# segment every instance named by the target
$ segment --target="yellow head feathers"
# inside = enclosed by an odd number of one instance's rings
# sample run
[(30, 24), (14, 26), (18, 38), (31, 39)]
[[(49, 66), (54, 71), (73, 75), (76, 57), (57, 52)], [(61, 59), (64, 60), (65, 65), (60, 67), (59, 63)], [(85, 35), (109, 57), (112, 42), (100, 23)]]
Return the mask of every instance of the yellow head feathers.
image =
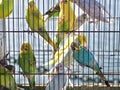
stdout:
[(80, 35), (78, 38), (80, 45), (85, 45), (87, 41), (87, 37), (83, 35)]
[(32, 46), (27, 42), (23, 42), (21, 46), (21, 47), (20, 51), (25, 52), (32, 51)]
[(36, 8), (36, 4), (35, 4), (34, 0), (29, 0), (28, 5), (28, 7), (30, 10), (34, 10), (32, 9)]

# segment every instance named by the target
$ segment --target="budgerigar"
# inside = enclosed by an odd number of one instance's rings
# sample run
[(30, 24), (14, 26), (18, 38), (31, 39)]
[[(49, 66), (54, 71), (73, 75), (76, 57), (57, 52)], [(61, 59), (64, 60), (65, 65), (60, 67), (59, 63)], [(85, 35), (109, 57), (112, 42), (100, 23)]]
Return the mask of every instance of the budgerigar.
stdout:
[(41, 15), (41, 11), (40, 13), (39, 10), (36, 5), (34, 1), (35, 0), (29, 0), (28, 5), (28, 7), (26, 9), (26, 20), (28, 24), (31, 29), (32, 30), (36, 32), (42, 37), (52, 46), (53, 46), (54, 50), (56, 50), (56, 47), (54, 43), (49, 35), (49, 34), (46, 30), (45, 24), (43, 18), (42, 13)]
[(110, 87), (110, 84), (109, 83), (104, 76), (96, 60), (95, 59), (94, 55), (87, 49), (85, 47), (81, 46), (78, 48), (79, 47), (76, 48), (75, 46), (71, 46), (71, 47), (73, 51), (73, 56), (74, 60), (76, 60), (81, 66), (85, 66), (90, 68), (93, 69), (94, 73), (98, 75), (99, 77), (100, 75), (100, 77), (104, 82), (105, 80), (105, 84), (108, 86), (106, 87)]
[(60, 0), (59, 4), (60, 8), (60, 10), (57, 23), (56, 24), (56, 29), (57, 31), (55, 41), (57, 47), (59, 47), (59, 44), (61, 41), (65, 36), (68, 32), (74, 29), (74, 25), (76, 17), (75, 13), (71, 5), (71, 2), (67, 0), (63, 1), (64, 0)]
[(14, 0), (0, 0), (0, 18), (2, 18), (2, 19), (8, 16), (12, 13), (14, 5)]
[(18, 63), (23, 72), (23, 74), (25, 74), (28, 79), (30, 87), (31, 90), (34, 90), (35, 86), (35, 75), (34, 75), (36, 72), (36, 61), (34, 53), (32, 50), (32, 46), (27, 42), (23, 42), (20, 49), (20, 53), (18, 59)]
[(102, 8), (105, 12), (111, 16), (110, 14), (104, 6), (97, 1), (95, 0), (69, 0), (72, 1), (74, 3), (75, 3), (84, 11), (91, 17), (92, 17), (95, 23), (95, 19), (99, 20), (97, 21), (102, 21), (107, 23), (110, 22), (106, 19), (101, 11)]
[[(64, 71), (64, 66), (62, 64), (58, 64), (55, 66), (56, 72), (54, 76), (53, 74), (52, 80), (51, 78), (47, 85), (45, 90), (66, 90), (67, 87), (69, 82), (69, 76), (67, 75), (65, 69)], [(65, 76), (65, 74), (66, 74), (66, 75)]]
[(10, 90), (18, 90), (17, 85), (16, 87), (16, 83), (14, 77), (13, 77), (11, 72), (5, 68), (0, 65), (0, 86), (2, 86)]

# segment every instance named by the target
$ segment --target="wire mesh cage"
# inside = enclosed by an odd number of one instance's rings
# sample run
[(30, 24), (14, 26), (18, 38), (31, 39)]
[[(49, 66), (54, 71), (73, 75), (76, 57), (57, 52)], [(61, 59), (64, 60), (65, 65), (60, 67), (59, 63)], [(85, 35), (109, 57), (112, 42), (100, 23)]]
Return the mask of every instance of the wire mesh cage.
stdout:
[(120, 24), (119, 20), (120, 12), (119, 10), (120, 0), (0, 0), (0, 90), (62, 90), (86, 90), (93, 89), (97, 90), (101, 89), (110, 90), (119, 90), (120, 84), (120, 62), (119, 58), (120, 42)]

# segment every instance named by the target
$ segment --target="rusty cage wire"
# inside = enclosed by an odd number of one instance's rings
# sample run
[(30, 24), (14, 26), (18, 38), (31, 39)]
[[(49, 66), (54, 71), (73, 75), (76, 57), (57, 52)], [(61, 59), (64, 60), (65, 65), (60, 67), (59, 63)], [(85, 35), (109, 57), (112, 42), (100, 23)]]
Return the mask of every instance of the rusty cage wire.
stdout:
[[(57, 90), (61, 90), (67, 86), (69, 86), (66, 90), (87, 90), (91, 89), (99, 90), (100, 87), (104, 87), (105, 90), (113, 90), (112, 86), (115, 90), (119, 90), (120, 84), (120, 53), (119, 55), (120, 47), (120, 9), (119, 11), (120, 0), (0, 0), (0, 61), (0, 90), (19, 90), (15, 88), (19, 88), (21, 90)], [(31, 48), (30, 46), (28, 47), (25, 43), (22, 47), (22, 42), (28, 42), (32, 47), (32, 51), (27, 52), (34, 52), (19, 56), (21, 51), (23, 54), (22, 50), (27, 50)], [(58, 60), (58, 62), (54, 61), (52, 65), (46, 63), (52, 60)], [(50, 41), (45, 31), (45, 26), (47, 32), (49, 36), (53, 42), (49, 43)], [(106, 82), (110, 84), (110, 88), (108, 89), (106, 85), (105, 86)], [(55, 7), (47, 13), (46, 12), (53, 6)], [(44, 14), (49, 14), (49, 18)], [(30, 85), (31, 77), (33, 81)], [(64, 70), (60, 73), (61, 68)], [(36, 57), (34, 59), (33, 53)], [(19, 61), (18, 59), (24, 59)], [(28, 12), (26, 11), (28, 7)], [(40, 13), (36, 10), (38, 9)], [(47, 39), (43, 38), (47, 37)], [(54, 10), (54, 12), (51, 11)], [(84, 15), (84, 17), (81, 16)], [(76, 52), (79, 51), (79, 53)]]

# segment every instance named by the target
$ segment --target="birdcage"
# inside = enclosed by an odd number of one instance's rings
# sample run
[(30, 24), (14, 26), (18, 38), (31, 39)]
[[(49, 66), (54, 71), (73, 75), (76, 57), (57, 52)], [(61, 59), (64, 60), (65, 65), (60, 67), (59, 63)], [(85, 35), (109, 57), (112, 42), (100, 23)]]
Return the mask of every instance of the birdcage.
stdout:
[(0, 90), (64, 90), (95, 90), (120, 90), (120, 61), (119, 57), (120, 45), (120, 21), (119, 23), (120, 9), (119, 11), (120, 0), (0, 0)]

